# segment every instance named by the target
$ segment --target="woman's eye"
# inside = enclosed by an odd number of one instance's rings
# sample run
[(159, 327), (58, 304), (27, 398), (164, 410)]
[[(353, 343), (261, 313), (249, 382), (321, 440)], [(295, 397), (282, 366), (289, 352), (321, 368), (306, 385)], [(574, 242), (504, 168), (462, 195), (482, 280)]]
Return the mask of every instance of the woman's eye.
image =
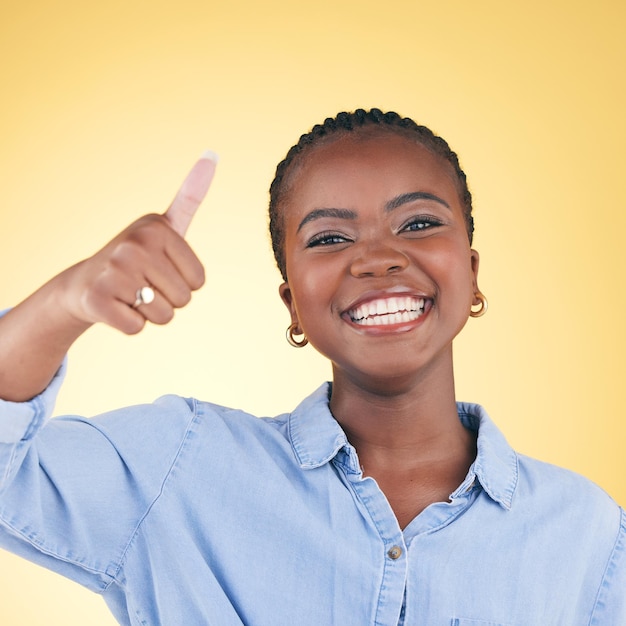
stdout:
[(425, 216), (421, 216), (412, 219), (402, 226), (399, 232), (410, 232), (425, 231), (438, 226), (443, 225), (441, 221), (433, 217)]
[(310, 248), (318, 246), (325, 246), (344, 243), (348, 242), (350, 240), (346, 237), (338, 233), (328, 232), (324, 232), (316, 235), (309, 240), (306, 246)]

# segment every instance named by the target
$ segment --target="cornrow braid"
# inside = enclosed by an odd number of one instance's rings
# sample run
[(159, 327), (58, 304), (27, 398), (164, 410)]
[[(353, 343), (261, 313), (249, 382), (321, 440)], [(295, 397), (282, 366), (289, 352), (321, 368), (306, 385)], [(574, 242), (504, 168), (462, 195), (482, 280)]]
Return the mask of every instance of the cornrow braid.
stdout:
[(275, 177), (270, 186), (269, 223), (273, 250), (276, 262), (284, 280), (287, 280), (284, 247), (284, 221), (281, 209), (281, 205), (289, 190), (290, 175), (309, 150), (337, 139), (350, 133), (365, 133), (371, 130), (393, 133), (415, 141), (436, 155), (440, 156), (451, 165), (455, 172), (470, 245), (473, 239), (474, 225), (472, 214), (472, 197), (468, 187), (466, 176), (460, 166), (457, 154), (451, 150), (447, 142), (442, 138), (434, 134), (430, 129), (394, 112), (383, 112), (379, 109), (374, 108), (368, 111), (359, 108), (353, 112), (339, 112), (335, 118), (328, 118), (321, 124), (315, 125), (310, 132), (302, 135), (297, 144), (290, 148), (284, 160), (277, 165)]

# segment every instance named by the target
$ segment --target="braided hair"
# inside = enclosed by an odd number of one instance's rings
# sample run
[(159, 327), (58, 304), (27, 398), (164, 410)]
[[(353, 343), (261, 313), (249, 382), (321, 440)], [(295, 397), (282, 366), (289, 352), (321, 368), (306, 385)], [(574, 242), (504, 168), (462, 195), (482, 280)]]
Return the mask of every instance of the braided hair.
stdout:
[(328, 118), (321, 124), (315, 125), (310, 132), (301, 136), (297, 144), (289, 150), (284, 160), (278, 164), (275, 177), (270, 186), (269, 223), (273, 250), (276, 262), (284, 280), (287, 280), (284, 247), (284, 221), (281, 209), (281, 205), (289, 190), (290, 175), (302, 161), (306, 153), (314, 148), (331, 142), (351, 133), (363, 135), (370, 132), (391, 133), (402, 136), (418, 143), (434, 154), (441, 157), (452, 166), (457, 179), (460, 198), (470, 245), (473, 238), (474, 224), (472, 214), (472, 197), (467, 184), (466, 176), (461, 168), (456, 153), (452, 151), (446, 141), (433, 133), (430, 129), (394, 112), (384, 112), (375, 108), (368, 111), (361, 109), (351, 112), (341, 112), (334, 118)]

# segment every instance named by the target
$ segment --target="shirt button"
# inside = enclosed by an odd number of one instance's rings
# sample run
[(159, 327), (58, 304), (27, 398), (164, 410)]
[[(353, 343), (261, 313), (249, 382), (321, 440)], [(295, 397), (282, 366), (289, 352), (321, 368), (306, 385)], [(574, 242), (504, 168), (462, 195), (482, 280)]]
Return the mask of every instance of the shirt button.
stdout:
[(387, 553), (388, 557), (394, 560), (396, 560), (401, 557), (403, 552), (401, 547), (397, 546), (393, 546)]

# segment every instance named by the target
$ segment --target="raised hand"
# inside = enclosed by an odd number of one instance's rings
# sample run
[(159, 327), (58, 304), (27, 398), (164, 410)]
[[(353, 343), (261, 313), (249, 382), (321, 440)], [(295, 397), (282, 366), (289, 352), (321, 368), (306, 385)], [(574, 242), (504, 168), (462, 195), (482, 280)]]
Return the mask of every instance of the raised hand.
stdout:
[(204, 272), (201, 262), (183, 238), (212, 181), (217, 159), (213, 153), (205, 153), (192, 169), (165, 214), (148, 214), (134, 222), (94, 255), (62, 272), (0, 319), (0, 398), (17, 401), (29, 399), (44, 388), (53, 376), (70, 345), (94, 323), (103, 322), (127, 334), (139, 333), (147, 321), (163, 325), (171, 320), (175, 309), (187, 305), (193, 292), (204, 284)]
[(211, 183), (215, 170), (215, 155), (205, 154), (193, 167), (164, 215), (146, 215), (133, 223), (92, 257), (67, 270), (61, 281), (63, 286), (59, 294), (64, 307), (76, 318), (87, 323), (103, 322), (129, 334), (139, 332), (147, 321), (163, 325), (171, 320), (175, 309), (188, 304), (192, 291), (201, 287), (205, 279), (202, 264), (183, 238)]

